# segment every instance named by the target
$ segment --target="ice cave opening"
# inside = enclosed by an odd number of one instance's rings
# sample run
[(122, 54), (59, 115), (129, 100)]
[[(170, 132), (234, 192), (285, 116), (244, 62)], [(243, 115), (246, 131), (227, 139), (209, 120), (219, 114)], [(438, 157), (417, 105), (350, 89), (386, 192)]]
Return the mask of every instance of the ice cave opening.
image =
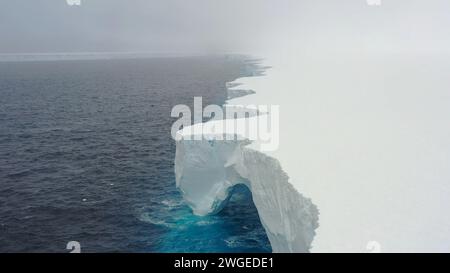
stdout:
[(228, 230), (228, 238), (224, 239), (227, 245), (231, 248), (243, 248), (239, 246), (245, 246), (245, 250), (249, 252), (273, 252), (265, 230), (260, 220), (258, 212), (253, 200), (251, 191), (245, 184), (239, 183), (230, 188), (228, 195), (227, 200), (223, 202), (220, 209), (216, 212), (218, 216), (232, 228)]

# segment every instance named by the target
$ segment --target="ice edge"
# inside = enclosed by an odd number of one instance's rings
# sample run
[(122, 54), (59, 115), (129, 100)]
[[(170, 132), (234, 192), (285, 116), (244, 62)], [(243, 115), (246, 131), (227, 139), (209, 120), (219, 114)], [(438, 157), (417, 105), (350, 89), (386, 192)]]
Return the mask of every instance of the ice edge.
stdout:
[[(248, 146), (251, 142), (247, 140), (232, 141), (226, 140), (216, 140), (212, 137), (204, 136), (202, 140), (188, 140), (183, 137), (184, 132), (189, 131), (188, 127), (179, 132), (180, 137), (176, 142), (175, 172), (176, 178), (176, 186), (181, 192), (185, 201), (197, 215), (205, 215), (217, 213), (226, 205), (233, 187), (238, 184), (245, 184), (251, 192), (255, 206), (274, 252), (309, 252), (318, 224), (319, 211), (309, 198), (305, 197), (297, 191), (289, 181), (289, 177), (283, 170), (278, 160)], [(238, 89), (238, 81), (246, 77), (241, 77), (227, 84), (228, 95), (234, 90)], [(245, 95), (254, 94), (250, 90), (246, 90)], [(265, 76), (260, 72), (257, 76)]]

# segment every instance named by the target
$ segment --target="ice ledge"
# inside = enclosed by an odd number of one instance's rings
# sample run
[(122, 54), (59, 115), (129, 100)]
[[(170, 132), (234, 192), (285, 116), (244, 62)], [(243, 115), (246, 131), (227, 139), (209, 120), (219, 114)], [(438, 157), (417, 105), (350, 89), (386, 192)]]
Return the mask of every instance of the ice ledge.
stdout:
[(181, 138), (176, 141), (176, 153), (175, 164), (176, 184), (182, 193), (184, 198), (195, 214), (202, 215), (217, 213), (226, 205), (233, 187), (238, 184), (245, 184), (250, 190), (262, 224), (265, 229), (272, 248), (273, 252), (308, 252), (315, 234), (315, 230), (318, 226), (318, 210), (311, 200), (303, 196), (289, 183), (289, 179), (277, 160), (248, 147), (249, 141), (235, 141), (207, 139), (199, 140), (186, 140)]
[[(272, 108), (262, 111), (249, 104), (240, 106), (227, 103), (223, 108), (227, 110), (242, 107), (241, 111), (249, 114), (247, 118), (211, 120), (207, 122), (185, 127), (176, 133), (176, 152), (175, 165), (176, 185), (181, 192), (186, 202), (196, 215), (205, 215), (217, 213), (226, 205), (234, 186), (238, 184), (245, 184), (250, 191), (261, 221), (272, 247), (273, 252), (309, 252), (318, 224), (318, 210), (311, 200), (299, 193), (289, 180), (288, 176), (283, 170), (278, 160), (266, 154), (267, 143), (260, 139), (255, 140), (250, 132), (244, 129), (248, 124), (249, 128), (254, 128), (258, 122), (266, 123), (276, 116)], [(236, 81), (227, 84), (230, 98), (253, 94), (254, 92), (244, 88)], [(257, 71), (256, 75), (262, 75), (261, 71), (252, 66), (252, 71)], [(277, 130), (276, 123), (271, 122), (272, 126)], [(234, 127), (236, 121), (236, 130), (229, 129)]]

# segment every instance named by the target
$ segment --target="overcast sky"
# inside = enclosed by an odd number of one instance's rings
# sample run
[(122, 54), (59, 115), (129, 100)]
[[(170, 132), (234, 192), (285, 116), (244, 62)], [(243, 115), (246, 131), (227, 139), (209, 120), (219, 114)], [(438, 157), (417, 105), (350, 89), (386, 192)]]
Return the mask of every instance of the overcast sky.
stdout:
[(65, 0), (0, 0), (0, 53), (87, 52), (106, 51), (187, 53), (249, 52), (282, 44), (296, 43), (314, 48), (339, 46), (348, 48), (364, 46), (395, 48), (413, 47), (423, 49), (449, 49), (450, 9), (450, 0), (382, 0), (381, 7), (369, 7), (365, 0), (177, 0), (82, 0), (82, 6), (68, 6)]
[(185, 52), (208, 51), (224, 51), (238, 49), (256, 44), (261, 31), (260, 26), (269, 14), (271, 7), (266, 0), (228, 0), (224, 1), (214, 0), (82, 0), (81, 6), (68, 6), (65, 0), (0, 0), (0, 52), (56, 52), (127, 51)]

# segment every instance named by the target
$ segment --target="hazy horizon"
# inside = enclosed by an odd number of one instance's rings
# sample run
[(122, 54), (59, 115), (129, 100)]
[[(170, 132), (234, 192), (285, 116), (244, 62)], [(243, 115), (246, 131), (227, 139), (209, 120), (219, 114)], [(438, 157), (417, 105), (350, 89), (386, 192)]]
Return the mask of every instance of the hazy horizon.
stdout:
[(34, 1), (20, 0), (10, 1), (2, 0), (0, 14), (0, 54), (13, 54), (126, 52), (199, 54), (272, 52), (282, 50), (302, 50), (320, 54), (325, 51), (336, 50), (365, 50), (390, 51), (447, 51), (450, 47), (450, 36), (447, 29), (450, 23), (447, 13), (450, 8), (450, 2), (443, 0), (426, 1), (416, 0), (381, 1), (381, 6), (369, 6), (366, 0), (347, 0), (343, 2), (324, 0), (309, 1), (305, 0), (283, 0), (274, 2), (270, 0), (233, 0), (221, 1), (193, 0), (189, 1), (177, 0), (158, 1), (154, 0), (137, 0), (132, 2), (117, 0), (81, 0), (81, 6), (69, 6), (65, 0), (44, 0)]

